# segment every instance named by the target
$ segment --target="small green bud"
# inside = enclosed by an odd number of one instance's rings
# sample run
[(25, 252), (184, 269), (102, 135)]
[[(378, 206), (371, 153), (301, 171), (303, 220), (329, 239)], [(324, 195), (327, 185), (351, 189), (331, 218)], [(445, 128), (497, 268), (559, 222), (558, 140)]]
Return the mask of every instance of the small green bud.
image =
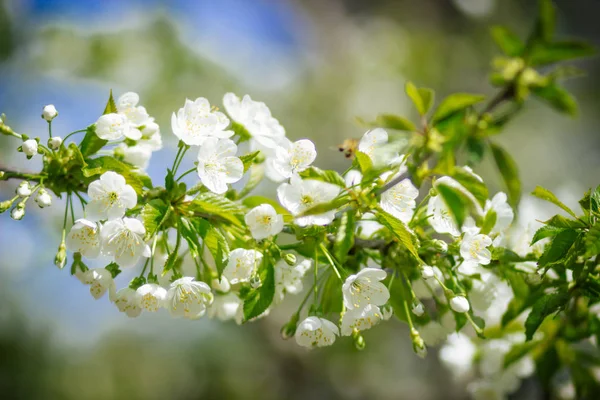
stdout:
[(67, 257), (66, 250), (66, 246), (65, 239), (62, 239), (62, 240), (58, 248), (58, 250), (54, 260), (55, 265), (59, 268), (61, 269), (65, 267)]
[(294, 266), (296, 264), (297, 260), (296, 256), (294, 254), (290, 253), (285, 253), (283, 257), (284, 261), (290, 266)]
[(254, 163), (257, 164), (261, 164), (265, 162), (266, 158), (262, 151), (254, 158)]
[(444, 241), (439, 239), (435, 239), (430, 243), (432, 243), (432, 247), (436, 250), (440, 252), (447, 252), (448, 248), (448, 244)]
[(432, 197), (437, 196), (437, 192), (434, 187), (430, 188), (429, 192), (429, 196)]
[(289, 322), (282, 326), (281, 330), (280, 332), (283, 339), (286, 340), (294, 336), (296, 331), (299, 318), (299, 316), (296, 312), (292, 317)]
[(0, 171), (0, 180), (4, 180), (3, 179), (5, 175), (5, 172), (4, 171)]
[(255, 274), (250, 279), (250, 286), (254, 289), (258, 289), (262, 284), (262, 282), (259, 276)]
[(17, 197), (12, 198), (12, 199), (1, 202), (0, 203), (0, 213), (2, 213), (8, 210), (13, 204)]
[(421, 358), (425, 358), (427, 354), (427, 349), (423, 340), (418, 332), (415, 328), (412, 328), (410, 333), (414, 352)]
[(360, 333), (358, 330), (354, 330), (352, 335), (355, 348), (358, 350), (364, 350), (366, 346), (366, 342), (364, 338)]

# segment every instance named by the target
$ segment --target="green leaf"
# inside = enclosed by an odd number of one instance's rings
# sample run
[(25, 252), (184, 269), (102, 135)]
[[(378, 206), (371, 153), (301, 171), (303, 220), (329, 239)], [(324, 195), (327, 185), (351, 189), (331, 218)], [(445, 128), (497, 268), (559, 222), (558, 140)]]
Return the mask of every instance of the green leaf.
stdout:
[(122, 175), (126, 179), (127, 184), (131, 185), (138, 195), (142, 193), (144, 186), (147, 186), (149, 179), (142, 173), (133, 171), (134, 167), (130, 164), (118, 160), (110, 156), (102, 156), (96, 158), (87, 160), (87, 167), (82, 169), (83, 174), (85, 177), (89, 177), (101, 174), (108, 171), (113, 171)]
[(404, 223), (385, 211), (378, 209), (376, 214), (377, 219), (382, 225), (386, 226), (389, 230), (406, 248), (418, 261), (420, 259), (418, 253), (417, 249), (413, 241), (412, 235), (407, 227)]
[(465, 220), (468, 215), (473, 215), (476, 220), (480, 220), (482, 216), (479, 214), (481, 213), (480, 208), (475, 197), (458, 188), (445, 183), (438, 180), (434, 186), (439, 195), (441, 196), (448, 208), (459, 228), (462, 227)]
[(323, 287), (321, 301), (321, 309), (324, 314), (333, 313), (340, 313), (343, 308), (342, 287), (342, 283), (340, 279), (332, 272), (328, 277)]
[(87, 157), (97, 153), (109, 141), (99, 138), (96, 134), (96, 128), (95, 124), (86, 127), (86, 133), (84, 137), (79, 146), (81, 152), (84, 157)]
[(573, 229), (585, 228), (587, 225), (580, 220), (573, 220), (568, 218), (561, 215), (555, 215), (550, 219), (544, 222), (544, 224), (558, 228)]
[(110, 91), (109, 98), (105, 107), (103, 114), (118, 113), (118, 112), (115, 101), (113, 96), (112, 89)]
[(357, 151), (355, 155), (355, 160), (359, 167), (363, 176), (367, 174), (371, 171), (373, 167), (373, 163), (370, 157), (366, 154), (359, 151)]
[(552, 241), (550, 245), (546, 246), (544, 253), (540, 257), (538, 261), (538, 265), (543, 266), (556, 262), (564, 257), (567, 253), (579, 235), (575, 230), (567, 229), (557, 234)]
[(260, 153), (260, 151), (257, 151), (243, 155), (239, 157), (242, 162), (243, 162), (244, 168), (244, 172), (248, 171), (249, 168), (253, 165), (256, 158)]
[(312, 166), (299, 173), (300, 176), (305, 179), (313, 179), (333, 184), (341, 187), (345, 187), (345, 182), (341, 175), (335, 171), (331, 170), (323, 170)]
[(322, 214), (330, 211), (335, 210), (343, 206), (348, 204), (349, 198), (346, 194), (337, 198), (330, 202), (318, 204), (305, 211), (296, 217), (301, 217), (305, 216)]
[(564, 228), (561, 228), (550, 225), (546, 225), (537, 230), (533, 237), (531, 242), (530, 245), (532, 245), (545, 238), (556, 236), (560, 232), (564, 231)]
[(262, 283), (260, 287), (250, 292), (243, 305), (244, 320), (247, 321), (259, 316), (265, 311), (266, 311), (273, 301), (275, 290), (275, 278), (273, 262), (269, 257), (264, 257), (262, 265), (259, 274)]
[(228, 260), (230, 251), (228, 243), (220, 230), (211, 225), (203, 237), (204, 243), (213, 257), (219, 278), (220, 278)]
[(251, 196), (242, 200), (242, 204), (248, 208), (253, 208), (263, 204), (270, 204), (276, 210), (278, 214), (289, 215), (289, 212), (278, 203), (274, 200), (266, 197), (260, 196)]
[(539, 42), (550, 42), (554, 35), (556, 23), (556, 12), (551, 0), (539, 0), (539, 5), (538, 16), (534, 33), (534, 41)]
[(534, 348), (540, 344), (540, 341), (527, 341), (529, 342), (519, 343), (514, 345), (504, 357), (503, 368), (506, 369), (511, 365), (518, 361), (531, 352)]
[(489, 235), (490, 231), (491, 232), (495, 225), (497, 220), (497, 215), (495, 211), (494, 210), (490, 208), (486, 214), (482, 223), (480, 231), (481, 234)]
[(240, 141), (238, 142), (241, 143), (250, 140), (252, 136), (246, 128), (241, 124), (237, 122), (233, 121), (229, 129), (233, 131), (234, 133), (240, 137)]
[(167, 204), (163, 201), (159, 199), (154, 199), (146, 203), (142, 209), (141, 214), (142, 221), (146, 230), (146, 234), (144, 240), (147, 241), (151, 239), (156, 233), (158, 231), (159, 225), (167, 213), (168, 212), (168, 208)]
[(585, 237), (585, 242), (586, 250), (585, 257), (589, 258), (598, 254), (600, 254), (600, 222), (596, 222), (589, 230)]
[(468, 190), (477, 200), (482, 207), (484, 207), (489, 196), (489, 192), (487, 187), (485, 183), (477, 176), (463, 167), (455, 167), (453, 170), (452, 177)]
[(517, 57), (521, 55), (525, 49), (525, 45), (521, 39), (513, 32), (507, 28), (503, 26), (495, 26), (491, 28), (491, 34), (495, 42), (502, 51), (505, 54), (510, 57)]
[(533, 47), (529, 60), (532, 66), (539, 66), (546, 65), (567, 60), (594, 56), (597, 52), (593, 46), (585, 42), (577, 41), (560, 41), (562, 42), (545, 43)]
[(436, 123), (449, 117), (452, 115), (484, 100), (485, 96), (466, 93), (456, 93), (448, 96), (441, 102), (433, 116), (433, 122)]
[(396, 130), (413, 132), (417, 130), (416, 126), (409, 120), (403, 117), (397, 115), (389, 114), (381, 114), (377, 116), (375, 124), (376, 125), (383, 128)]
[(335, 258), (341, 263), (344, 264), (348, 256), (348, 253), (354, 245), (354, 238), (356, 223), (355, 212), (352, 210), (343, 214), (340, 220), (340, 224), (337, 229), (333, 246)]
[(434, 98), (434, 94), (433, 90), (425, 88), (418, 88), (411, 82), (407, 82), (405, 86), (405, 91), (408, 96), (412, 101), (420, 115), (425, 115), (429, 110), (433, 104)]
[(188, 244), (188, 247), (193, 258), (194, 257), (201, 256), (201, 249), (199, 240), (198, 235), (192, 223), (188, 219), (184, 218), (180, 218), (180, 222), (178, 226), (178, 229), (183, 238), (185, 239)]
[(530, 261), (526, 258), (522, 257), (513, 251), (509, 249), (501, 247), (494, 247), (492, 250), (492, 260), (496, 260), (505, 263), (517, 263), (519, 262)]
[(412, 317), (406, 314), (406, 310), (405, 303), (410, 305), (412, 301), (412, 295), (404, 282), (404, 279), (397, 277), (393, 283), (390, 289), (390, 298), (389, 302), (392, 307), (395, 316), (401, 321), (408, 322), (408, 319)]
[(569, 294), (565, 291), (558, 291), (558, 292), (547, 295), (540, 298), (533, 304), (533, 307), (525, 323), (526, 333), (526, 340), (528, 341), (532, 339), (535, 333), (546, 317), (558, 311), (566, 304), (569, 299)]
[(561, 112), (574, 116), (578, 115), (578, 106), (576, 101), (572, 95), (562, 88), (552, 83), (545, 86), (535, 87), (530, 88), (532, 93), (539, 98), (547, 103), (555, 109)]
[(532, 193), (532, 195), (541, 199), (552, 203), (559, 207), (575, 218), (578, 216), (567, 206), (558, 199), (553, 193), (546, 189), (540, 186), (536, 186), (536, 187)]
[(188, 206), (190, 211), (201, 214), (200, 217), (206, 218), (216, 216), (237, 226), (242, 226), (241, 216), (244, 212), (244, 208), (238, 203), (232, 201), (222, 196), (208, 192), (197, 196)]
[(496, 144), (490, 143), (494, 159), (497, 166), (507, 188), (508, 199), (511, 206), (515, 208), (519, 203), (521, 195), (521, 181), (520, 183), (518, 168), (514, 160), (503, 148)]

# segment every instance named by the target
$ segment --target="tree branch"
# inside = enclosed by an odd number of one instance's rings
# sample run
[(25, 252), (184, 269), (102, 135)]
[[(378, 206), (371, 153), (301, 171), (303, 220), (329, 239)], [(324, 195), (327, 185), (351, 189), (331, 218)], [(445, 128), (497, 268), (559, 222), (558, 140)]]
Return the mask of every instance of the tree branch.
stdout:
[(46, 175), (32, 173), (20, 172), (7, 169), (0, 167), (0, 181), (5, 181), (11, 179), (18, 179), (27, 180), (31, 181), (38, 182)]

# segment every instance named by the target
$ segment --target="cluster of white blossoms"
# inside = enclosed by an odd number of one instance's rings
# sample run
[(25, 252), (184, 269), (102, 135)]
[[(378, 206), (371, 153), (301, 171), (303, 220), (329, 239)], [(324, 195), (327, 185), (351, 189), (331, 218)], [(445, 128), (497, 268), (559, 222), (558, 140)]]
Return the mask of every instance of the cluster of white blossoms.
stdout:
[(96, 122), (95, 127), (96, 134), (99, 138), (112, 142), (124, 140), (113, 149), (113, 154), (127, 162), (143, 170), (148, 166), (152, 153), (163, 148), (160, 129), (154, 118), (149, 115), (145, 107), (138, 105), (140, 100), (138, 93), (128, 92), (119, 97), (115, 103), (117, 112), (110, 113), (102, 115)]

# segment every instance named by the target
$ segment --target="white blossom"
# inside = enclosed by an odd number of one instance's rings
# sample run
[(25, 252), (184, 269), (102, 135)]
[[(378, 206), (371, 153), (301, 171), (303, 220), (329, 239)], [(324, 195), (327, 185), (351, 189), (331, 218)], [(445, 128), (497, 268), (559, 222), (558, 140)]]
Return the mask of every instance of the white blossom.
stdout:
[(128, 317), (133, 318), (137, 317), (141, 314), (142, 310), (140, 303), (140, 299), (135, 290), (128, 287), (126, 287), (121, 289), (116, 293), (114, 302), (117, 307), (119, 311), (125, 313)]
[(90, 286), (90, 292), (95, 299), (100, 299), (108, 290), (109, 294), (109, 298), (114, 296), (115, 286), (112, 276), (110, 272), (104, 268), (93, 268), (95, 269), (90, 269), (84, 272), (81, 279), (83, 283)]
[(311, 316), (300, 322), (296, 330), (295, 338), (298, 345), (309, 348), (329, 346), (334, 343), (337, 335), (339, 335), (339, 330), (337, 326), (327, 319)]
[(400, 182), (382, 194), (380, 202), (382, 209), (394, 216), (403, 222), (408, 223), (412, 217), (414, 209), (416, 205), (415, 199), (420, 195), (418, 190), (409, 179), (405, 179)]
[(390, 299), (390, 294), (388, 289), (381, 281), (386, 278), (387, 273), (383, 270), (375, 268), (365, 268), (357, 273), (348, 277), (342, 286), (343, 300), (345, 305), (348, 310), (359, 309), (364, 307), (370, 304), (378, 306), (384, 305)]
[(348, 188), (355, 186), (361, 183), (363, 177), (361, 172), (357, 170), (353, 169), (352, 169), (345, 174), (344, 178), (347, 189)]
[(369, 329), (380, 322), (382, 319), (382, 314), (379, 308), (375, 305), (370, 304), (361, 309), (346, 310), (343, 315), (341, 321), (341, 334), (345, 336), (349, 336), (352, 334), (353, 330), (362, 331)]
[(216, 278), (212, 278), (211, 285), (214, 290), (219, 291), (225, 293), (229, 292), (231, 287), (229, 282), (227, 278), (223, 276), (222, 275), (220, 279)]
[(439, 358), (451, 373), (454, 378), (458, 380), (468, 377), (473, 371), (473, 364), (477, 349), (476, 345), (473, 343), (469, 337), (459, 332), (460, 333), (454, 333), (448, 336), (447, 341), (440, 349), (439, 354)]
[(296, 217), (295, 221), (297, 225), (301, 226), (316, 225), (326, 225), (333, 221), (335, 214), (335, 209), (321, 214), (299, 217), (297, 216), (319, 204), (327, 203), (335, 199), (338, 195), (340, 191), (340, 187), (329, 183), (311, 179), (303, 180), (293, 177), (290, 183), (284, 183), (279, 186), (277, 192), (280, 203)]
[(498, 192), (491, 200), (487, 200), (484, 210), (486, 214), (489, 210), (493, 210), (496, 214), (496, 222), (492, 230), (492, 232), (500, 233), (506, 230), (511, 224), (514, 218), (514, 213), (507, 201), (507, 195), (502, 192)]
[(16, 190), (16, 194), (21, 197), (27, 197), (31, 195), (32, 191), (32, 189), (28, 181), (22, 181), (19, 185)]
[(470, 305), (466, 297), (462, 296), (455, 296), (450, 299), (449, 304), (452, 310), (458, 313), (465, 313), (469, 311), (470, 309)]
[(103, 225), (101, 232), (101, 240), (103, 253), (114, 258), (114, 261), (122, 267), (130, 267), (135, 265), (141, 256), (150, 257), (150, 251), (149, 247), (144, 241), (145, 229), (141, 221), (131, 218), (127, 218), (111, 220)]
[(486, 265), (490, 263), (491, 259), (491, 251), (486, 248), (492, 244), (492, 240), (487, 235), (481, 234), (471, 235), (466, 233), (460, 245), (460, 253), (463, 258), (465, 263), (469, 265), (475, 265), (479, 264)]
[(124, 161), (133, 165), (143, 170), (147, 168), (153, 151), (149, 146), (141, 144), (137, 144), (133, 146), (129, 146), (125, 143), (121, 143), (114, 149), (115, 155), (119, 155), (122, 156)]
[(133, 140), (139, 140), (142, 136), (140, 131), (132, 126), (126, 115), (115, 113), (110, 113), (101, 116), (96, 122), (96, 134), (99, 138), (110, 141), (119, 140), (123, 138), (127, 138)]
[(277, 119), (273, 118), (269, 109), (264, 103), (252, 100), (249, 95), (245, 95), (241, 100), (233, 93), (225, 93), (223, 100), (223, 104), (227, 112), (233, 120), (244, 126), (251, 136), (251, 146), (252, 150), (275, 149), (285, 136), (285, 131)]
[(206, 139), (210, 137), (220, 139), (225, 139), (233, 136), (234, 132), (230, 130), (226, 130), (230, 123), (229, 119), (222, 113), (212, 109), (208, 100), (201, 97), (193, 101), (186, 99), (185, 103), (183, 108), (179, 109), (177, 113), (172, 113), (171, 123), (172, 129), (174, 134), (187, 145), (202, 145)]
[(420, 302), (415, 302), (412, 306), (411, 310), (413, 314), (414, 314), (417, 316), (422, 316), (425, 312), (424, 305)]
[(82, 255), (87, 258), (93, 259), (99, 256), (101, 251), (100, 228), (99, 224), (85, 219), (78, 219), (71, 228), (66, 238), (66, 244), (68, 249), (74, 252), (78, 252)]
[(434, 269), (430, 266), (425, 265), (425, 266), (422, 267), (421, 273), (421, 277), (424, 279), (429, 279), (434, 277)]
[(255, 250), (250, 250), (238, 248), (230, 252), (228, 263), (223, 271), (223, 276), (227, 278), (230, 284), (234, 284), (244, 282), (249, 282), (252, 275), (256, 270), (260, 264), (263, 256), (262, 253)]
[(139, 95), (134, 92), (126, 92), (118, 98), (115, 103), (118, 113), (126, 116), (128, 120), (134, 129), (137, 129), (142, 126), (151, 121), (151, 120), (144, 106), (138, 106), (139, 100)]
[(234, 320), (239, 326), (243, 321), (243, 301), (234, 293), (229, 293), (222, 295), (216, 295), (212, 304), (207, 310), (209, 318), (216, 318), (221, 321)]
[(282, 215), (277, 214), (276, 210), (269, 204), (262, 204), (249, 211), (245, 216), (245, 221), (249, 228), (253, 237), (258, 240), (267, 238), (267, 237), (278, 234), (282, 231), (284, 223)]
[(374, 159), (376, 149), (381, 146), (388, 142), (388, 133), (384, 129), (380, 128), (376, 128), (365, 133), (359, 142), (358, 149), (361, 152), (367, 155), (372, 159)]
[(35, 198), (35, 201), (40, 208), (44, 208), (50, 206), (52, 203), (52, 198), (50, 194), (43, 188), (42, 188), (37, 191)]
[(43, 111), (42, 112), (41, 117), (48, 122), (51, 122), (57, 115), (58, 117), (58, 112), (55, 107), (55, 106), (51, 104), (43, 107)]
[(307, 271), (312, 267), (312, 260), (305, 260), (293, 266), (288, 265), (284, 260), (280, 260), (275, 266), (275, 301), (278, 302), (282, 301), (286, 293), (293, 294), (299, 294), (303, 288), (303, 278)]
[(112, 171), (108, 171), (101, 175), (99, 179), (91, 183), (88, 188), (88, 194), (90, 201), (85, 209), (89, 220), (95, 220), (113, 219), (120, 218), (124, 215), (126, 210), (135, 207), (137, 203), (137, 195), (134, 189), (126, 183), (125, 178), (121, 175)]
[(428, 221), (436, 232), (442, 234), (447, 233), (453, 236), (460, 236), (460, 232), (447, 206), (441, 196), (437, 195), (430, 198), (428, 204), (427, 215), (429, 215)]
[(62, 138), (58, 136), (54, 136), (48, 139), (48, 147), (52, 150), (58, 150), (60, 147), (62, 143)]
[(198, 161), (197, 172), (202, 184), (214, 193), (221, 194), (227, 192), (227, 184), (233, 183), (238, 181), (242, 178), (244, 171), (243, 162), (235, 155), (237, 151), (237, 147), (233, 141), (228, 139), (221, 140), (213, 137), (206, 139), (200, 149), (198, 155)]
[(212, 304), (213, 300), (213, 295), (209, 286), (205, 283), (200, 281), (196, 281), (191, 277), (183, 277), (172, 282), (167, 294), (167, 302), (170, 313), (175, 316), (182, 316), (186, 318), (193, 319), (198, 318), (205, 314), (206, 308)]
[(276, 158), (273, 163), (274, 167), (277, 171), (280, 174), (286, 178), (290, 178), (293, 174), (301, 172), (305, 170), (313, 163), (316, 158), (317, 154), (314, 143), (307, 139), (299, 140), (293, 143), (286, 139), (284, 139), (276, 149)]
[(148, 283), (139, 287), (136, 291), (136, 295), (138, 299), (139, 304), (142, 309), (152, 312), (156, 312), (160, 308), (164, 307), (167, 300), (167, 290), (157, 284), (153, 283)]
[(36, 140), (32, 139), (27, 139), (29, 140), (24, 141), (22, 145), (22, 149), (24, 154), (29, 157), (31, 157), (37, 154), (38, 150), (38, 143)]
[(20, 220), (24, 217), (25, 213), (25, 208), (26, 207), (17, 205), (11, 211), (11, 218), (14, 220)]

